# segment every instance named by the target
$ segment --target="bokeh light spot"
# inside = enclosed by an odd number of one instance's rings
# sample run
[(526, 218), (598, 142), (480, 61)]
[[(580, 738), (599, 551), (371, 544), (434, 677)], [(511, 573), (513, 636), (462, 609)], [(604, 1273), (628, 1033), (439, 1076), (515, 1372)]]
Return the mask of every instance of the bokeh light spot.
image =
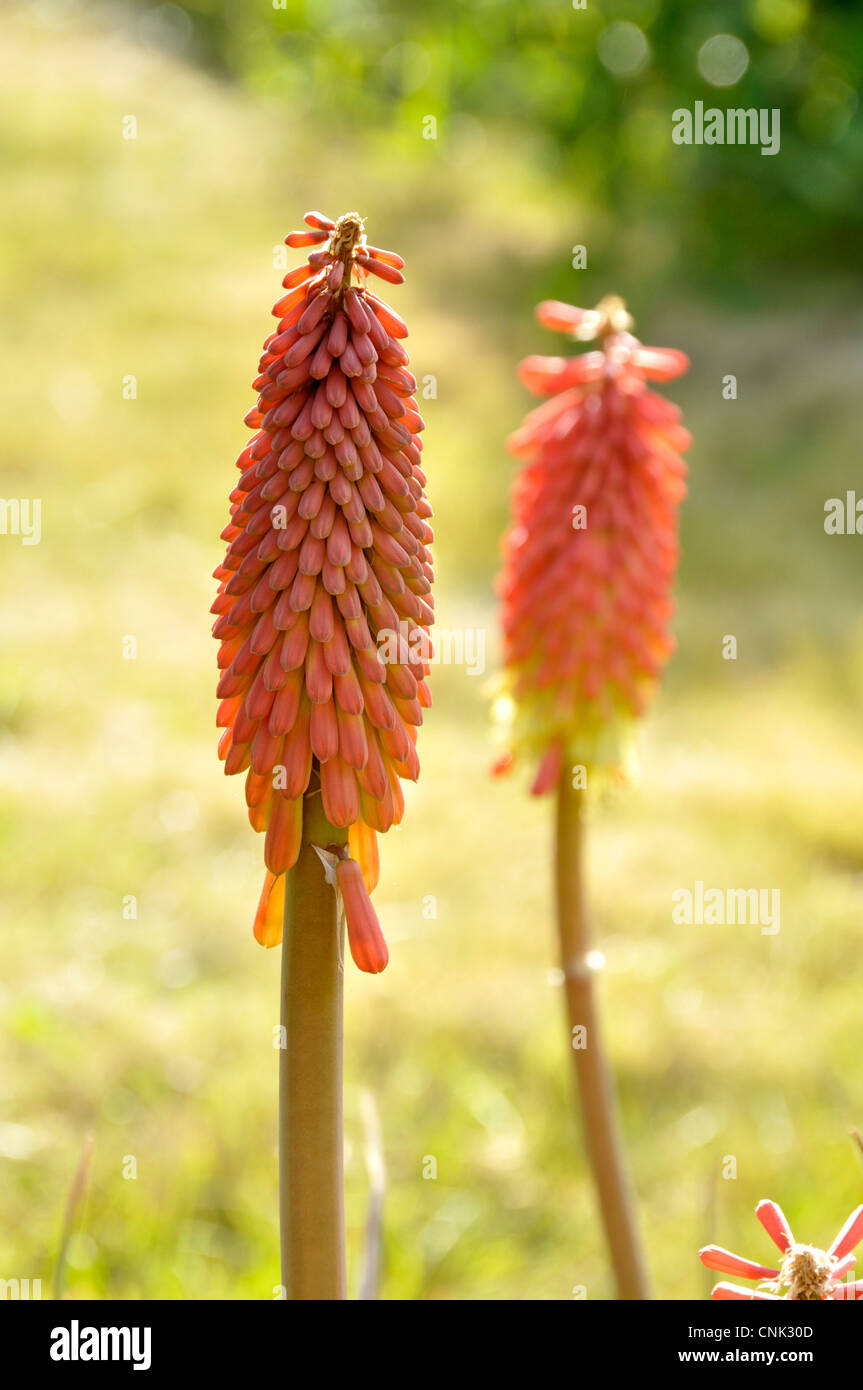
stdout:
[(749, 54), (746, 45), (738, 38), (729, 34), (716, 34), (707, 40), (699, 51), (697, 62), (698, 69), (703, 79), (716, 86), (729, 86), (738, 82), (745, 72), (749, 64)]
[(809, 16), (809, 0), (754, 0), (751, 9), (753, 24), (760, 34), (771, 41), (780, 42), (791, 38), (802, 28)]
[(598, 55), (605, 68), (616, 76), (630, 76), (640, 70), (647, 60), (649, 51), (648, 41), (643, 31), (634, 24), (627, 21), (615, 21), (607, 26), (600, 35), (597, 44)]

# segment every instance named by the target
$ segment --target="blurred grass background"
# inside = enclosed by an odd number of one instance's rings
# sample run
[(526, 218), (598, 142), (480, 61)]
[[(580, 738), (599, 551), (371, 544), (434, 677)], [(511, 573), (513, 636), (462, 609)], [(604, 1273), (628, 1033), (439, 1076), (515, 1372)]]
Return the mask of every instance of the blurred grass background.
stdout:
[[(712, 1281), (694, 1254), (710, 1238), (761, 1259), (768, 1248), (751, 1212), (762, 1195), (781, 1201), (803, 1239), (826, 1245), (863, 1188), (847, 1128), (863, 1121), (860, 1014), (863, 627), (859, 538), (824, 535), (823, 502), (859, 484), (860, 292), (852, 254), (859, 234), (863, 132), (856, 108), (863, 16), (851, 6), (784, 0), (713, 4), (442, 3), (429, 8), (396, 3), (84, 5), (44, 1), (5, 7), (1, 44), (3, 496), (43, 498), (42, 544), (2, 536), (0, 1116), (0, 1278), (51, 1278), (66, 1196), (88, 1133), (96, 1136), (87, 1196), (71, 1242), (66, 1294), (91, 1298), (270, 1298), (277, 1282), (275, 1128), (278, 961), (250, 938), (263, 854), (245, 819), (240, 778), (226, 784), (215, 756), (215, 652), (207, 615), (252, 376), (282, 277), (272, 255), (307, 207), (364, 213), (372, 240), (406, 255), (408, 283), (388, 297), (410, 322), (413, 370), (437, 377), (438, 399), (424, 401), (442, 627), (488, 630), (488, 676), (496, 664), (494, 576), (513, 468), (503, 441), (531, 402), (514, 377), (519, 356), (560, 346), (531, 317), (540, 296), (591, 304), (612, 288), (629, 300), (644, 340), (685, 348), (693, 368), (672, 390), (694, 435), (679, 584), (678, 651), (642, 735), (642, 784), (593, 807), (590, 892), (606, 967), (604, 1009), (657, 1289), (662, 1298), (704, 1297)], [(423, 773), (402, 828), (385, 839), (379, 903), (392, 963), (380, 979), (348, 971), (346, 1034), (349, 1252), (355, 1289), (367, 1195), (359, 1094), (370, 1087), (381, 1112), (388, 1177), (382, 1297), (416, 1299), (606, 1298), (613, 1293), (570, 1101), (562, 1000), (551, 969), (549, 805), (526, 797), (523, 775), (493, 782), (485, 680), (441, 665), (421, 743)], [(782, 151), (677, 148), (670, 141), (671, 109), (696, 101), (782, 108)], [(672, 926), (671, 893), (701, 878), (708, 886), (781, 888), (783, 928)], [(745, 42), (750, 65), (736, 86), (711, 86), (698, 69), (704, 41), (729, 32)], [(588, 246), (588, 270), (570, 268), (572, 245)], [(724, 374), (738, 376), (738, 400), (722, 400)], [(739, 641), (737, 662), (720, 658), (726, 633)]]

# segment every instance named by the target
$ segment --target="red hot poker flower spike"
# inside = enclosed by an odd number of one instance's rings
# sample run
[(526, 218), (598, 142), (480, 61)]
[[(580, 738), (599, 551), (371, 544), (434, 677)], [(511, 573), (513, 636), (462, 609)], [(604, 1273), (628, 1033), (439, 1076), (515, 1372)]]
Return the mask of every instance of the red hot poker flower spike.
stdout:
[(220, 568), (214, 635), (221, 641), (218, 726), (225, 729), (218, 748), (228, 774), (244, 772), (250, 822), (265, 833), (266, 878), (255, 922), (256, 939), (270, 947), (281, 942), (285, 873), (296, 862), (302, 839), (304, 796), (320, 792), (328, 822), (349, 829), (349, 850), (362, 869), (363, 891), (349, 875), (346, 903), (351, 948), (360, 968), (378, 971), (386, 964), (386, 947), (369, 926), (370, 892), (379, 878), (376, 836), (401, 820), (404, 803), (399, 779), (419, 776), (416, 736), (429, 696), (430, 626), (433, 621), (430, 515), (421, 463), (422, 429), (403, 340), (408, 330), (397, 314), (368, 288), (369, 275), (400, 284), (402, 259), (365, 243), (362, 220), (353, 212), (334, 222), (315, 211), (304, 218), (310, 230), (290, 233), (286, 244), (311, 248), (307, 263), (285, 275), (285, 294), (274, 307), (278, 328), (266, 341), (254, 386), (260, 396), (245, 421), (256, 432), (236, 463), (242, 475), (232, 494), (226, 556)]
[(713, 1287), (711, 1298), (722, 1301), (771, 1301), (779, 1299), (798, 1301), (820, 1301), (863, 1300), (863, 1280), (842, 1281), (855, 1265), (854, 1247), (863, 1239), (863, 1205), (853, 1211), (827, 1251), (796, 1242), (781, 1208), (771, 1200), (761, 1200), (756, 1209), (756, 1216), (779, 1249), (783, 1257), (779, 1268), (766, 1267), (712, 1244), (699, 1250), (699, 1257), (705, 1266), (718, 1272), (759, 1281), (760, 1287), (754, 1289), (722, 1281)]
[[(504, 540), (504, 567), (499, 581), (506, 676), (495, 714), (513, 727), (510, 743), (540, 759), (533, 791), (538, 795), (556, 788), (565, 762), (617, 766), (620, 762), (622, 737), (631, 721), (642, 713), (673, 643), (667, 627), (673, 607), (670, 592), (678, 557), (677, 508), (685, 492), (686, 466), (678, 455), (691, 442), (675, 406), (646, 387), (648, 379), (668, 380), (687, 370), (687, 357), (677, 350), (644, 347), (630, 334), (631, 320), (622, 301), (611, 296), (590, 312), (557, 302), (540, 303), (536, 315), (546, 327), (570, 333), (576, 340), (598, 339), (597, 349), (576, 357), (530, 357), (521, 364), (520, 378), (533, 392), (551, 399), (529, 415), (509, 441), (512, 454), (527, 461), (512, 490), (513, 522)], [(513, 758), (505, 753), (495, 770), (505, 772)]]

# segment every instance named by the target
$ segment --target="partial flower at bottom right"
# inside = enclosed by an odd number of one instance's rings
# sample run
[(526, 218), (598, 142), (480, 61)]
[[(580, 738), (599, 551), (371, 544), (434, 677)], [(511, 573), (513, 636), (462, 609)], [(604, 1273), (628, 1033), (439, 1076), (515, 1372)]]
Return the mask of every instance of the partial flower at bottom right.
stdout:
[(715, 1300), (795, 1300), (800, 1301), (863, 1300), (863, 1280), (842, 1283), (843, 1278), (855, 1265), (854, 1249), (863, 1239), (863, 1204), (853, 1211), (827, 1251), (795, 1241), (787, 1219), (779, 1206), (771, 1200), (761, 1200), (756, 1207), (756, 1216), (781, 1252), (783, 1258), (778, 1269), (758, 1264), (715, 1245), (708, 1245), (698, 1252), (703, 1265), (722, 1273), (759, 1281), (759, 1287), (754, 1289), (726, 1282), (715, 1284), (711, 1296)]

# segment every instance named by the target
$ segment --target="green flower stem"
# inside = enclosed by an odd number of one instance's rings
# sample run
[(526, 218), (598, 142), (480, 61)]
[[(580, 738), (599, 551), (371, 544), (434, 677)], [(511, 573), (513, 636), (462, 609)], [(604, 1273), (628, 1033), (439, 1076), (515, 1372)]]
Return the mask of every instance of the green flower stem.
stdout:
[(651, 1297), (643, 1251), (635, 1220), (634, 1202), (618, 1123), (612, 1073), (604, 1055), (595, 994), (594, 973), (590, 963), (591, 938), (583, 894), (583, 791), (573, 788), (565, 768), (557, 799), (556, 890), (561, 967), (564, 973), (571, 1039), (572, 1051), (584, 1135), (617, 1285), (618, 1297), (627, 1300), (643, 1300)]
[(340, 1300), (346, 1298), (342, 1099), (343, 1010), (343, 946), (335, 892), (314, 849), (345, 844), (348, 832), (331, 826), (324, 815), (319, 790), (305, 797), (303, 842), (298, 861), (287, 875), (281, 977), (281, 1020), (285, 1045), (280, 1054), (279, 1097), (279, 1182), (282, 1277), (287, 1300)]

